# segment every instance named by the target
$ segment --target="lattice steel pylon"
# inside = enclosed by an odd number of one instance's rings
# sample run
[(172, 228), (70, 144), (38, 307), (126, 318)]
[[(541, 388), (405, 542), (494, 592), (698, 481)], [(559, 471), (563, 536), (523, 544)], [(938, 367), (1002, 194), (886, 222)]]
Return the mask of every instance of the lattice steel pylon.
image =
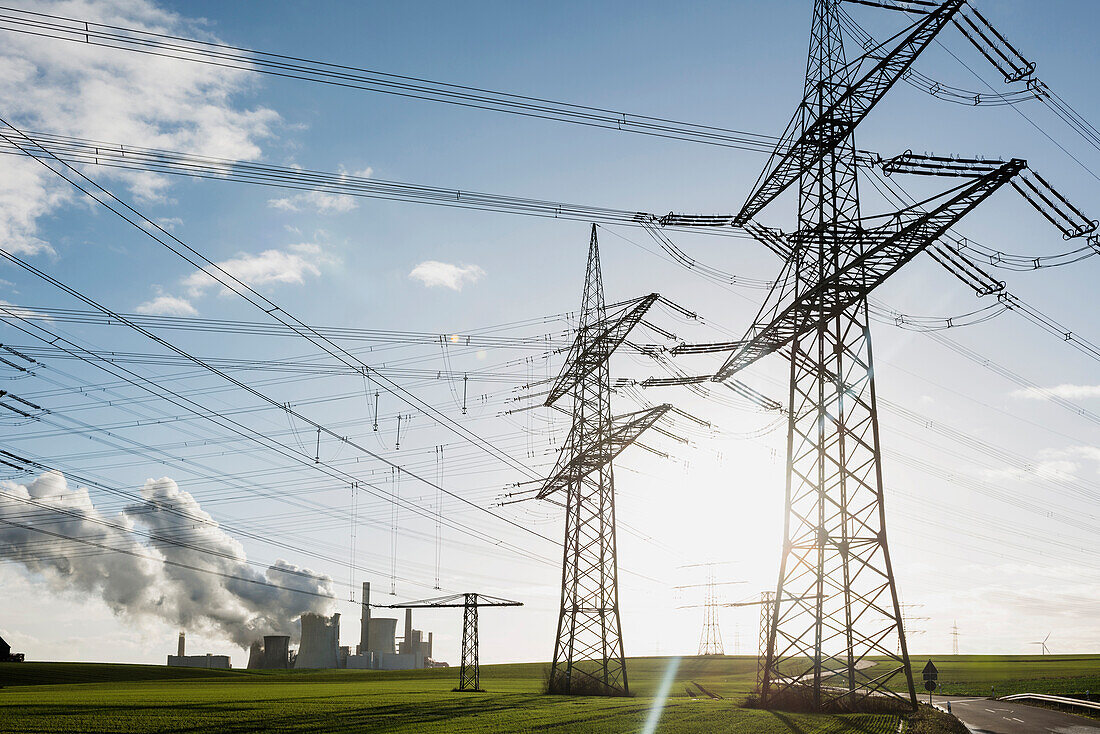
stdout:
[(762, 686), (766, 664), (768, 646), (771, 638), (770, 631), (773, 612), (774, 592), (764, 590), (760, 597), (760, 607), (758, 641), (757, 684), (758, 691)]
[[(864, 3), (917, 15), (912, 24), (848, 64), (840, 28), (840, 0), (816, 0), (803, 100), (740, 212), (731, 218), (786, 262), (750, 328), (712, 379), (723, 382), (763, 357), (779, 352), (789, 358), (788, 432), (784, 538), (761, 687), (762, 705), (851, 711), (870, 696), (889, 697), (915, 708), (916, 695), (887, 539), (879, 429), (867, 301), (868, 295), (924, 250), (979, 293), (1003, 288), (952, 246), (937, 242), (954, 224), (1008, 182), (1069, 239), (1091, 233), (1098, 227), (1020, 159), (1006, 161), (918, 155), (909, 151), (881, 164), (884, 172), (962, 178), (966, 181), (916, 204), (879, 217), (861, 216), (854, 131), (962, 7), (965, 1)], [(790, 236), (759, 225), (752, 218), (797, 181), (798, 227)]]
[(459, 669), (459, 684), (455, 691), (462, 692), (482, 692), (480, 685), (478, 607), (509, 607), (524, 606), (521, 602), (509, 600), (477, 593), (464, 593), (428, 599), (406, 602), (401, 604), (387, 605), (387, 608), (463, 608), (463, 631), (461, 657)]
[(463, 632), (461, 658), (459, 691), (480, 691), (478, 628), (478, 607), (475, 594), (464, 594)]
[(551, 693), (582, 695), (628, 695), (629, 690), (623, 646), (618, 594), (615, 495), (612, 459), (672, 407), (665, 405), (612, 419), (608, 360), (659, 295), (653, 294), (618, 305), (610, 316), (605, 305), (596, 231), (593, 224), (577, 335), (563, 368), (545, 401), (548, 406), (567, 393), (573, 396), (572, 426), (553, 473), (544, 483), (537, 497), (544, 500), (559, 491), (566, 492), (561, 602), (548, 688)]
[[(947, 192), (948, 200), (933, 211), (899, 211), (897, 223), (867, 230), (861, 217), (853, 130), (957, 11), (963, 0), (948, 0), (882, 46), (872, 49), (857, 63), (847, 64), (840, 27), (839, 0), (815, 0), (804, 97), (795, 117), (734, 223), (743, 224), (798, 180), (798, 230), (783, 243), (789, 252), (783, 273), (745, 339), (715, 377), (722, 380), (765, 355), (785, 348), (790, 354), (786, 510), (781, 566), (771, 614), (761, 687), (762, 705), (808, 704), (817, 709), (848, 709), (871, 694), (898, 698), (916, 707), (916, 697), (886, 535), (875, 384), (866, 294), (943, 233), (946, 229), (1022, 168), (1021, 160), (1003, 164), (982, 180)], [(892, 690), (897, 677), (903, 677), (904, 694)], [(880, 662), (872, 673), (866, 664), (872, 656)]]
[(717, 588), (713, 568), (709, 568), (704, 607), (704, 618), (698, 651), (698, 656), (717, 655), (725, 655), (719, 623)]

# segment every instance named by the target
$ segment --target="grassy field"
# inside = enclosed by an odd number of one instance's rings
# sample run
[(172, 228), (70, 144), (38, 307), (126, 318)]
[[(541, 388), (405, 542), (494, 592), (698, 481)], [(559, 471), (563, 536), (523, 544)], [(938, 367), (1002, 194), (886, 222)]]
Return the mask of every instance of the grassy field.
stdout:
[[(537, 732), (590, 732), (594, 734), (643, 731), (669, 659), (643, 658), (629, 660), (633, 699), (580, 699), (542, 695), (545, 664), (483, 666), (482, 693), (455, 694), (456, 669), (394, 672), (356, 671), (210, 671), (149, 666), (65, 663), (30, 663), (0, 665), (0, 732), (243, 732), (247, 731), (304, 732), (343, 731), (452, 733)], [(737, 707), (754, 685), (755, 657), (683, 658), (657, 731), (670, 733), (737, 732), (767, 734), (829, 734), (847, 732), (895, 734), (899, 719), (891, 716), (819, 716), (758, 711)], [(1023, 670), (1031, 681), (1045, 681), (1046, 689), (1068, 692), (1081, 681), (1100, 680), (1100, 657), (1048, 656), (1044, 658), (937, 658), (942, 680), (966, 693), (981, 692), (991, 681), (1007, 693), (1013, 670)], [(684, 687), (698, 683), (724, 699), (689, 698)]]
[[(1086, 690), (1095, 693), (1100, 692), (1100, 655), (1047, 655), (1043, 656), (953, 656), (933, 657), (933, 661), (939, 671), (939, 687), (936, 693), (987, 696), (991, 695), (991, 686), (998, 697), (1014, 693), (1083, 694)], [(928, 658), (922, 657), (912, 660), (918, 691), (923, 690), (920, 672)]]

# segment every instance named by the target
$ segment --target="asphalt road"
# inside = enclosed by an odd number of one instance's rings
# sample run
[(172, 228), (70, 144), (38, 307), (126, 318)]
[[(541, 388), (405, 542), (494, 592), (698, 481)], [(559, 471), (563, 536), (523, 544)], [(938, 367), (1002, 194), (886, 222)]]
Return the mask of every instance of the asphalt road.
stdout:
[(944, 708), (950, 700), (952, 712), (975, 733), (982, 734), (1044, 734), (1051, 732), (1058, 734), (1100, 734), (1100, 722), (1089, 719), (1042, 708), (1030, 706), (1015, 702), (999, 701), (989, 699), (947, 696), (934, 696), (934, 702)]

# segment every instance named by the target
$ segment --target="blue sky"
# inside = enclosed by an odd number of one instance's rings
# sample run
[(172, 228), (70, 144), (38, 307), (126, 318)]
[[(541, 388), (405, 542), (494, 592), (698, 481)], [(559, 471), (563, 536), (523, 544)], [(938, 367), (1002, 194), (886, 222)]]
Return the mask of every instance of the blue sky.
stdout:
[[(329, 171), (367, 172), (376, 178), (649, 211), (730, 212), (740, 204), (765, 160), (762, 155), (238, 73), (5, 34), (0, 116), (28, 129)], [(893, 406), (882, 415), (890, 533), (901, 594), (919, 618), (910, 647), (919, 653), (949, 651), (951, 623), (958, 619), (964, 652), (1024, 653), (1049, 630), (1055, 652), (1098, 651), (1095, 517), (1100, 479), (1097, 423), (1049, 401), (1019, 394), (1020, 386), (927, 335), (876, 323), (878, 394)], [(781, 132), (801, 94), (810, 2), (661, 4), (181, 3), (80, 1), (20, 6), (217, 38), (226, 43), (395, 73), (764, 133)], [(293, 192), (228, 183), (113, 174), (93, 167), (86, 172), (309, 324), (452, 334), (503, 324), (509, 337), (565, 333), (568, 319), (536, 320), (578, 309), (588, 225), (375, 200), (296, 199)], [(9, 385), (53, 411), (48, 423), (0, 425), (1, 443), (137, 492), (149, 478), (170, 477), (216, 520), (283, 544), (227, 533), (214, 539), (265, 565), (279, 559), (332, 576), (341, 599), (361, 580), (390, 591), (392, 540), (389, 504), (376, 499), (360, 502), (355, 563), (374, 572), (349, 572), (351, 499), (348, 490), (245, 443), (200, 446), (225, 434), (202, 421), (136, 427), (131, 421), (177, 410), (162, 403), (132, 404), (136, 389), (76, 394), (76, 386), (103, 385), (104, 373), (45, 352), (37, 375)], [(677, 565), (724, 560), (734, 599), (774, 585), (781, 524), (784, 431), (775, 416), (671, 393), (646, 395), (650, 401), (670, 399), (723, 429), (686, 446), (655, 437), (669, 461), (635, 449), (619, 462), (619, 517), (634, 530), (621, 535), (623, 613), (628, 655), (693, 651), (702, 611), (675, 609), (695, 601), (670, 589), (693, 580)], [(187, 265), (108, 213), (73, 196), (27, 160), (6, 159), (0, 222), (6, 248), (110, 308), (259, 321), (262, 315), (205, 282)], [(1085, 211), (1097, 217), (1100, 154), (1036, 101), (1014, 108), (955, 106), (900, 85), (859, 130), (858, 145), (889, 156), (907, 150), (1023, 158)], [(443, 444), (445, 486), (487, 508), (520, 476), (383, 394), (379, 434), (369, 425), (374, 406), (359, 379), (242, 371), (239, 378), (364, 441), (393, 460), (435, 476), (434, 448)], [(445, 515), (545, 558), (536, 562), (456, 532), (444, 533), (440, 587), (523, 599), (528, 607), (485, 614), (484, 661), (539, 660), (550, 655), (559, 574), (556, 548), (482, 512), (445, 507)], [(115, 612), (101, 593), (84, 593), (54, 573), (11, 561), (0, 565), (2, 585), (21, 592), (0, 633), (33, 658), (158, 661), (173, 645), (176, 624), (153, 613)], [(402, 377), (413, 391), (534, 468), (549, 469), (567, 424), (552, 410), (499, 415), (522, 382), (554, 375), (562, 360), (531, 350), (376, 345), (368, 364), (509, 375), (470, 388), (484, 403), (462, 415), (449, 381)], [(722, 289), (649, 253), (655, 246), (640, 229), (603, 228), (600, 241), (609, 301), (657, 291), (703, 315), (708, 324), (683, 324), (664, 311), (653, 320), (685, 338), (709, 341), (740, 336), (764, 294), (759, 289)], [(1089, 120), (1095, 120), (1094, 4), (999, 2), (979, 7), (1038, 67), (1036, 74)], [(1096, 362), (1012, 313), (944, 336), (1087, 409), (1100, 412)], [(1095, 260), (1057, 269), (1001, 273), (1010, 291), (1084, 337), (1095, 340)], [(1069, 249), (1049, 225), (1007, 189), (960, 225), (959, 232), (1004, 252), (1050, 254)], [(876, 300), (909, 314), (947, 317), (987, 305), (924, 257), (882, 289)], [(302, 340), (163, 330), (159, 334), (201, 357), (320, 360)], [(407, 514), (399, 518), (396, 600), (434, 595), (435, 527)], [(776, 259), (749, 240), (679, 235), (676, 243), (703, 262), (752, 278), (774, 278)], [(955, 30), (941, 40), (982, 76), (980, 81), (937, 46), (918, 63), (921, 72), (963, 88), (1005, 85)], [(207, 375), (169, 381), (180, 366), (133, 365), (148, 380), (194, 392), (209, 408), (254, 408), (256, 400)], [(26, 308), (87, 308), (20, 270), (0, 265), (0, 300)], [(164, 350), (120, 327), (41, 322), (102, 351), (160, 353)], [(313, 437), (277, 410), (241, 413), (247, 425), (311, 454)], [(561, 511), (524, 503), (493, 510), (557, 540)], [(390, 490), (389, 469), (330, 444), (328, 459)], [(225, 631), (200, 620), (191, 630), (193, 650), (244, 654)], [(457, 617), (424, 613), (417, 622), (434, 631), (444, 660), (457, 658)], [(753, 367), (748, 383), (775, 397), (785, 394), (783, 365), (775, 359)], [(739, 628), (742, 652), (752, 651), (756, 612), (723, 612), (728, 652)], [(464, 269), (460, 288), (410, 275), (427, 261)], [(164, 449), (173, 459), (108, 453), (103, 441), (136, 440)], [(657, 372), (653, 362), (625, 354), (614, 362), (615, 375), (642, 379)], [(899, 19), (867, 7), (850, 12), (881, 38)], [(435, 492), (405, 477), (401, 497), (432, 508)], [(780, 200), (760, 220), (790, 230), (791, 204)], [(93, 488), (87, 499), (112, 518), (125, 504)], [(8, 325), (0, 325), (0, 344), (45, 346)], [(111, 435), (62, 433), (74, 419), (112, 429)], [(1017, 112), (1024, 113), (1081, 161), (1073, 161)], [(866, 214), (886, 208), (865, 183)], [(413, 415), (395, 448), (396, 414)], [(626, 394), (615, 397), (619, 413), (638, 407)], [(930, 192), (943, 182), (916, 181), (911, 189)], [(703, 371), (716, 366), (698, 358), (683, 369)], [(355, 619), (354, 604), (332, 607)], [(349, 618), (343, 642), (356, 642)]]

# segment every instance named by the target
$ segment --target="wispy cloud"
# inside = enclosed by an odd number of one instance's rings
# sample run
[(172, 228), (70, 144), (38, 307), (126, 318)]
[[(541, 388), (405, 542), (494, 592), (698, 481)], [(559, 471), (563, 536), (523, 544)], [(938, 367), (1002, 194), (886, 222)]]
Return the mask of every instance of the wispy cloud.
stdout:
[[(332, 214), (345, 213), (358, 208), (358, 203), (354, 197), (342, 194), (336, 194), (318, 190), (310, 190), (291, 195), (287, 197), (270, 199), (267, 203), (269, 207), (289, 212), (312, 211), (322, 214)], [(359, 170), (349, 171), (341, 165), (339, 172), (340, 179), (345, 181), (354, 178), (370, 178), (373, 173), (373, 169), (369, 167)]]
[(1069, 459), (1070, 455), (1063, 452), (1043, 451), (1041, 455), (1042, 460), (1027, 464), (1022, 467), (1008, 467), (997, 469), (986, 469), (981, 474), (986, 478), (993, 481), (1004, 481), (1008, 480), (1023, 481), (1030, 481), (1041, 479), (1068, 481), (1073, 479), (1080, 468), (1078, 463)]
[(459, 292), (465, 284), (476, 282), (485, 275), (485, 271), (477, 265), (458, 265), (431, 260), (417, 264), (409, 274), (410, 278), (419, 281), (427, 287), (445, 287)]
[[(264, 107), (244, 108), (234, 98), (256, 83), (248, 72), (137, 54), (122, 53), (88, 45), (44, 41), (34, 36), (9, 33), (0, 49), (0, 99), (6, 100), (5, 118), (26, 129), (225, 158), (256, 159), (261, 153), (258, 142), (271, 134), (280, 121), (278, 113)], [(5, 161), (5, 174), (0, 179), (0, 239), (8, 250), (27, 255), (57, 254), (39, 232), (40, 219), (77, 200), (70, 187), (32, 159), (13, 157)], [(147, 0), (36, 2), (34, 10), (59, 13), (105, 24), (138, 28), (156, 33), (194, 36), (216, 41), (203, 26)], [(122, 182), (131, 195), (145, 202), (163, 201), (171, 178), (151, 173), (116, 169), (95, 169), (98, 180)]]
[(152, 299), (138, 305), (135, 309), (136, 313), (151, 315), (186, 316), (195, 316), (199, 313), (190, 302), (183, 298), (161, 293)]
[(1051, 387), (1034, 387), (1013, 391), (1011, 396), (1017, 398), (1036, 400), (1048, 400), (1054, 397), (1068, 399), (1100, 398), (1100, 385), (1085, 385), (1064, 384)]
[(53, 320), (48, 315), (9, 303), (9, 302), (0, 299), (0, 314), (4, 314), (16, 318), (20, 318), (32, 320), (40, 320), (49, 321)]
[[(312, 243), (303, 243), (290, 246), (284, 250), (270, 249), (257, 254), (242, 253), (233, 258), (216, 263), (218, 267), (248, 285), (258, 287), (280, 284), (303, 284), (308, 277), (318, 277), (321, 273), (320, 266), (335, 261), (319, 245)], [(202, 296), (209, 289), (219, 285), (209, 273), (212, 267), (194, 272), (181, 281), (192, 297)]]
[(356, 209), (358, 205), (353, 197), (341, 194), (334, 194), (313, 190), (296, 194), (289, 197), (268, 200), (268, 207), (291, 212), (299, 212), (305, 210), (311, 210), (321, 214), (345, 213)]

